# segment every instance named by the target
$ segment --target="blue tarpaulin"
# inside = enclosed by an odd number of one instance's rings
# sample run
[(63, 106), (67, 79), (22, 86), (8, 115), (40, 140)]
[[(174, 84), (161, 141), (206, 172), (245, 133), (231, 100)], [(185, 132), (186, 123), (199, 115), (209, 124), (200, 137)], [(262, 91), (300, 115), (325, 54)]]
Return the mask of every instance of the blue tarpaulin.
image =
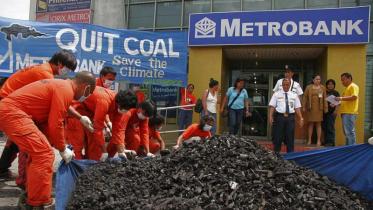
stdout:
[(63, 160), (62, 160), (60, 164), (57, 172), (56, 181), (56, 190), (55, 188), (56, 194), (56, 210), (64, 210), (69, 200), (71, 194), (75, 188), (75, 183), (80, 174), (84, 172), (87, 168), (97, 163), (96, 161), (90, 160), (72, 160), (69, 164), (65, 164)]
[(303, 152), (291, 153), (284, 155), (284, 159), (294, 161), (299, 165), (311, 169), (324, 176), (326, 176), (338, 183), (347, 187), (354, 191), (359, 193), (367, 199), (373, 201), (373, 146), (369, 144), (360, 144), (358, 145), (353, 145), (327, 148), (323, 149)]

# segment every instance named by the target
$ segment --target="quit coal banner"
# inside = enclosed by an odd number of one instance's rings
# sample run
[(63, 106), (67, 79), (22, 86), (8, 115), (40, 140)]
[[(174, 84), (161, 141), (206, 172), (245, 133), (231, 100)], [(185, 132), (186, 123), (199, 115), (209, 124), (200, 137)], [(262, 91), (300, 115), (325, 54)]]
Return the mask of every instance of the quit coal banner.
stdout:
[(62, 49), (71, 50), (76, 56), (79, 63), (75, 72), (84, 71), (89, 71), (97, 75), (104, 66), (112, 66), (117, 72), (117, 80), (126, 81), (131, 83), (182, 86), (186, 86), (187, 74), (187, 34), (184, 32), (150, 32), (140, 31), (111, 29), (94, 25), (84, 24), (46, 23), (0, 18), (0, 76), (6, 77), (18, 70), (27, 66), (47, 62), (54, 53)]

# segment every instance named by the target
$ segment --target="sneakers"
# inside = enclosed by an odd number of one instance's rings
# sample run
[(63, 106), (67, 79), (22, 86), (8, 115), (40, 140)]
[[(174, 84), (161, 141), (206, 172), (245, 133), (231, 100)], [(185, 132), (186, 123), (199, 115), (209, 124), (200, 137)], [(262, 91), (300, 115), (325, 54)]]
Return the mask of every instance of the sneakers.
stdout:
[(20, 210), (54, 210), (55, 208), (55, 200), (53, 197), (49, 204), (45, 204), (41, 206), (33, 206), (26, 204), (26, 199), (27, 197), (26, 192), (22, 192), (22, 193), (19, 199), (18, 206)]

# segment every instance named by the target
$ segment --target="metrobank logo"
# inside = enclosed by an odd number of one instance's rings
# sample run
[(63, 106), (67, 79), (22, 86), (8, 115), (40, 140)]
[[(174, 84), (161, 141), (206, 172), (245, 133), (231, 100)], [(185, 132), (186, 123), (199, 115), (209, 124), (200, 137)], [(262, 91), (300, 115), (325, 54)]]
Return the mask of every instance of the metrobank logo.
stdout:
[(195, 28), (195, 38), (215, 38), (216, 30), (216, 23), (210, 19), (206, 17), (205, 17), (197, 22), (196, 21)]

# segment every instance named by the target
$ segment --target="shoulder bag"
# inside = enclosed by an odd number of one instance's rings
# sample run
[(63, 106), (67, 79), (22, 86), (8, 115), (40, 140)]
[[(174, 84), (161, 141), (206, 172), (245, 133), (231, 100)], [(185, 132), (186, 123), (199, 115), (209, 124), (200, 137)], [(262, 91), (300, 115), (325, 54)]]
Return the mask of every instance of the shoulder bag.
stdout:
[[(239, 97), (242, 90), (241, 88), (239, 92), (236, 96), (228, 106), (224, 108), (224, 110), (222, 114), (223, 117), (227, 117), (229, 112), (229, 110), (238, 97)], [(229, 98), (228, 96), (228, 100), (229, 102)]]

